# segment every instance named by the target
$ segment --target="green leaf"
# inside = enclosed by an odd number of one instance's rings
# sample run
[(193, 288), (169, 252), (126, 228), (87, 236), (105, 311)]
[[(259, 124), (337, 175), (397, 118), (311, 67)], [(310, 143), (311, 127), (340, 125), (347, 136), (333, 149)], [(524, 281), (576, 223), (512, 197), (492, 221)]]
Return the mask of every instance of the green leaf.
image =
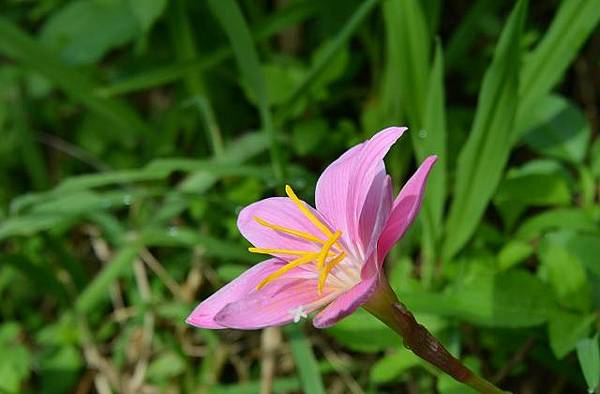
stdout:
[(98, 1), (94, 0), (76, 1), (68, 3), (49, 18), (44, 25), (41, 32), (41, 41), (44, 45), (57, 51), (65, 63), (74, 65), (91, 64), (102, 58), (110, 50), (120, 46), (132, 40), (139, 31), (137, 21), (127, 2), (116, 0)]
[(562, 359), (569, 353), (576, 348), (577, 343), (583, 338), (587, 336), (592, 325), (596, 318), (594, 314), (587, 314), (583, 315), (570, 312), (558, 310), (551, 315), (548, 326), (548, 333), (550, 345), (553, 352), (558, 359)]
[(428, 179), (424, 204), (425, 210), (431, 211), (432, 223), (437, 229), (441, 230), (447, 183), (446, 144), (446, 120), (444, 82), (444, 65), (442, 48), (438, 41), (436, 46), (434, 62), (431, 70), (426, 100), (423, 127), (415, 136), (417, 141), (413, 140), (417, 158), (421, 163), (428, 155), (437, 155), (438, 159)]
[(529, 218), (519, 227), (515, 234), (516, 237), (523, 240), (531, 240), (547, 232), (557, 229), (563, 229), (578, 230), (596, 233), (600, 233), (600, 227), (593, 219), (588, 211), (578, 208), (560, 208), (543, 212)]
[(462, 280), (455, 283), (452, 287), (442, 294), (419, 291), (401, 292), (398, 295), (412, 311), (433, 314), (445, 317), (452, 317), (484, 326), (513, 328), (535, 326), (547, 321), (551, 312), (555, 309), (554, 298), (550, 289), (538, 279), (525, 271), (517, 270), (512, 270), (496, 274), (487, 270), (478, 270), (473, 270), (462, 276)]
[(331, 328), (327, 329), (327, 333), (333, 336), (340, 343), (352, 350), (368, 353), (376, 352), (387, 349), (391, 347), (396, 347), (401, 340), (395, 333), (382, 323), (363, 309), (358, 309), (352, 314), (341, 321)]
[(530, 148), (541, 154), (579, 164), (584, 158), (588, 147), (591, 131), (591, 127), (584, 114), (572, 103), (566, 99), (559, 96), (549, 95), (538, 101), (531, 114), (530, 124), (522, 138)]
[(247, 251), (247, 249), (238, 244), (229, 242), (213, 237), (201, 234), (196, 230), (180, 226), (167, 228), (148, 226), (140, 232), (140, 239), (142, 243), (148, 246), (175, 247), (186, 247), (191, 248), (197, 246), (203, 246), (207, 256), (215, 256), (251, 262), (256, 262), (256, 257)]
[(507, 174), (505, 178), (500, 184), (494, 198), (495, 204), (504, 205), (518, 204), (524, 206), (541, 206), (564, 205), (571, 203), (571, 194), (569, 186), (569, 181), (560, 167), (554, 168), (541, 168), (532, 162), (527, 164), (522, 167), (510, 170)]
[(600, 179), (600, 137), (597, 137), (592, 145), (590, 152), (591, 166), (591, 170), (594, 176), (598, 179)]
[(529, 243), (524, 241), (518, 240), (511, 240), (504, 245), (498, 254), (498, 270), (506, 270), (520, 263), (529, 257), (534, 253), (534, 247)]
[(417, 128), (423, 127), (424, 111), (428, 89), (428, 75), (430, 68), (429, 54), (432, 45), (432, 41), (420, 2), (416, 0), (389, 0), (383, 3), (383, 14), (386, 32), (386, 57), (387, 61), (383, 86), (383, 100), (388, 107), (385, 111), (390, 120), (397, 121), (404, 118), (408, 119), (409, 125), (415, 128), (411, 133), (414, 144), (417, 145)]
[(317, 362), (312, 350), (310, 343), (302, 331), (300, 326), (296, 324), (285, 326), (284, 331), (289, 339), (290, 347), (300, 379), (302, 383), (303, 392), (309, 394), (316, 394), (325, 393), (325, 390), (318, 367)]
[(167, 4), (167, 0), (127, 0), (127, 1), (132, 12), (141, 27), (142, 31), (146, 32), (150, 30), (155, 21), (161, 16), (165, 9)]
[(542, 240), (539, 246), (538, 254), (545, 273), (558, 298), (563, 305), (585, 311), (589, 308), (591, 297), (591, 289), (587, 281), (587, 277), (583, 266), (577, 257), (572, 255), (562, 244), (564, 241), (564, 233), (552, 233), (546, 235)]
[(591, 393), (595, 392), (600, 383), (600, 359), (599, 336), (598, 332), (594, 337), (583, 339), (577, 343), (577, 355), (586, 381), (588, 386), (588, 392)]
[(591, 272), (600, 277), (600, 264), (598, 261), (598, 257), (600, 254), (600, 234), (581, 233), (564, 229), (548, 235), (550, 241), (564, 248), (571, 257), (576, 258), (578, 262), (587, 268)]
[(373, 366), (370, 372), (370, 379), (373, 383), (380, 384), (384, 384), (393, 381), (402, 375), (402, 374), (409, 369), (423, 364), (423, 361), (417, 356), (409, 350), (405, 348), (398, 348), (394, 353), (386, 355), (379, 359)]
[(113, 283), (127, 272), (138, 255), (139, 246), (135, 242), (123, 247), (115, 253), (113, 258), (108, 262), (100, 272), (92, 281), (81, 293), (78, 297), (75, 303), (75, 309), (80, 313), (89, 313), (103, 301), (107, 299), (109, 295), (109, 288)]
[(21, 342), (20, 326), (16, 323), (12, 322), (4, 322), (0, 327), (0, 345), (3, 350), (0, 354), (0, 392), (16, 393), (21, 391), (22, 383), (29, 377), (32, 360), (29, 350)]
[(186, 370), (186, 364), (185, 360), (181, 354), (172, 351), (168, 351), (154, 357), (148, 368), (148, 375), (151, 381), (160, 383), (168, 381), (171, 378), (181, 374)]
[(270, 136), (271, 159), (276, 177), (281, 179), (285, 173), (276, 139), (276, 132), (273, 123), (267, 87), (257, 52), (253, 44), (249, 28), (237, 3), (232, 0), (209, 0), (208, 4), (226, 32), (233, 50), (237, 65), (241, 73), (242, 83), (247, 85), (255, 94), (261, 121), (261, 127)]
[(130, 144), (134, 142), (132, 135), (138, 134), (151, 135), (150, 129), (130, 107), (120, 101), (95, 97), (92, 93), (95, 84), (79, 72), (67, 67), (55, 58), (53, 54), (17, 27), (4, 18), (0, 17), (0, 53), (26, 67), (33, 69), (53, 82), (76, 101), (81, 103), (89, 110), (95, 113), (107, 122), (107, 127), (114, 127), (122, 131), (122, 138), (128, 140)]
[(379, 0), (368, 0), (361, 2), (352, 15), (337, 34), (322, 48), (322, 53), (314, 62), (302, 81), (298, 84), (290, 95), (289, 99), (283, 104), (281, 110), (276, 114), (277, 124), (286, 119), (288, 115), (295, 107), (296, 102), (303, 97), (308, 90), (319, 80), (321, 74), (326, 71), (333, 59), (344, 46), (379, 2)]
[(495, 51), (493, 61), (484, 77), (472, 128), (467, 141), (460, 153), (457, 164), (455, 189), (446, 228), (447, 236), (443, 246), (443, 256), (448, 259), (455, 255), (471, 238), (501, 178), (502, 172), (510, 150), (510, 134), (514, 125), (514, 120), (517, 107), (517, 98), (520, 61), (520, 46), (526, 11), (526, 1), (519, 1), (511, 14), (502, 33)]
[(521, 80), (520, 93), (520, 100), (516, 124), (511, 136), (512, 144), (516, 142), (525, 130), (533, 108), (537, 106), (539, 101), (559, 82), (581, 48), (600, 20), (600, 9), (597, 5), (597, 0), (569, 0), (560, 2), (560, 7), (549, 28), (536, 48), (525, 58)]

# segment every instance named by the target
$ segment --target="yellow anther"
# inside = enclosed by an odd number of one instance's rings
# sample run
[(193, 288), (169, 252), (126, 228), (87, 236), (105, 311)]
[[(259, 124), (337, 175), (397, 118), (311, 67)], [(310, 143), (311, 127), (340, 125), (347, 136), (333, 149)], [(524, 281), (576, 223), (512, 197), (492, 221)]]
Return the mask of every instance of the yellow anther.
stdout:
[(288, 249), (275, 249), (259, 248), (251, 247), (247, 249), (252, 253), (263, 254), (269, 254), (273, 255), (274, 254), (295, 255), (302, 256), (315, 254), (315, 252), (313, 251), (292, 250)]
[(325, 267), (320, 273), (318, 283), (318, 294), (321, 295), (322, 293), (323, 287), (326, 281), (327, 277), (333, 268), (337, 265), (344, 259), (346, 255), (345, 252), (340, 253), (340, 254), (330, 261), (328, 263)]
[(338, 230), (331, 236), (323, 246), (322, 249), (319, 254), (316, 265), (319, 270), (323, 267), (326, 257), (334, 243), (336, 243), (338, 239), (339, 239), (341, 235), (341, 231)]
[(270, 274), (266, 277), (257, 285), (256, 290), (260, 289), (270, 282), (278, 278), (285, 273), (292, 269), (309, 262), (315, 259), (317, 255), (316, 253), (313, 253), (297, 259), (290, 262), (276, 271)]
[(285, 191), (287, 195), (295, 204), (307, 218), (310, 221), (326, 235), (330, 238), (333, 234), (303, 203), (295, 194), (291, 187), (288, 185), (285, 186)]
[(319, 238), (311, 234), (301, 231), (284, 227), (282, 226), (271, 223), (259, 217), (254, 216), (254, 220), (260, 224), (271, 229), (282, 232), (297, 236), (297, 237), (322, 244), (324, 244), (326, 241)]

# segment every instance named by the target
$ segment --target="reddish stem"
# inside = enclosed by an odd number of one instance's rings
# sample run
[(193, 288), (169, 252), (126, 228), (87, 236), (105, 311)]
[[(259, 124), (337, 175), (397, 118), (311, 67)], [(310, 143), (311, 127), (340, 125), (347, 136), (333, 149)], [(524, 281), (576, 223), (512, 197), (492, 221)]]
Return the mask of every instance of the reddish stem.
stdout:
[(445, 347), (422, 325), (417, 322), (413, 315), (403, 304), (398, 301), (397, 297), (385, 279), (380, 281), (378, 288), (363, 307), (403, 337), (405, 346), (418, 356), (432, 364), (458, 381), (470, 386), (483, 394), (503, 394), (507, 393), (477, 375), (449, 353)]

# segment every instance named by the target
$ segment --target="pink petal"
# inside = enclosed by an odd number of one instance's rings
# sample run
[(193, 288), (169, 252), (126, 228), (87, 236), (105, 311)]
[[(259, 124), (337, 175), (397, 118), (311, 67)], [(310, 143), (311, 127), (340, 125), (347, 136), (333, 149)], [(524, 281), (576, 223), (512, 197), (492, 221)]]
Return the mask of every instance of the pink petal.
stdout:
[(343, 318), (352, 313), (360, 306), (366, 302), (376, 288), (378, 279), (378, 275), (372, 275), (371, 277), (364, 279), (351, 289), (341, 295), (319, 313), (313, 318), (313, 325), (317, 328), (326, 328), (331, 326)]
[(294, 315), (293, 310), (301, 306), (307, 314), (332, 301), (331, 289), (325, 291), (323, 296), (319, 296), (317, 290), (317, 281), (313, 279), (281, 279), (271, 283), (262, 289), (253, 293), (246, 298), (229, 304), (216, 315), (215, 320), (219, 325), (237, 329), (257, 329), (272, 326), (277, 326), (293, 322)]
[(368, 193), (364, 204), (360, 213), (359, 226), (359, 236), (362, 241), (361, 245), (364, 252), (363, 259), (368, 259), (375, 250), (380, 236), (387, 223), (393, 204), (393, 192), (391, 182), (391, 178), (384, 172), (380, 172), (375, 178)]
[(269, 259), (254, 266), (226, 285), (207, 299), (200, 303), (188, 317), (185, 321), (191, 325), (202, 328), (217, 329), (225, 327), (214, 321), (215, 315), (228, 304), (244, 298), (250, 293), (254, 291), (259, 282), (268, 275), (285, 265), (285, 262), (275, 259)]
[(404, 186), (396, 198), (394, 202), (391, 214), (379, 240), (378, 248), (379, 262), (380, 265), (391, 248), (404, 234), (415, 218), (420, 208), (424, 193), (425, 184), (429, 173), (433, 165), (437, 161), (437, 156), (429, 156), (421, 165)]
[[(242, 235), (256, 247), (274, 249), (313, 250), (318, 253), (321, 245), (295, 236), (266, 227), (258, 223), (254, 218), (258, 217), (268, 222), (292, 229), (302, 231), (324, 240), (328, 239), (317, 227), (306, 218), (293, 201), (286, 197), (274, 197), (261, 200), (246, 207), (239, 213), (237, 224)], [(319, 218), (326, 226), (330, 227), (324, 218), (315, 210), (307, 204), (305, 204), (315, 216)], [(288, 261), (298, 257), (287, 255), (276, 255), (282, 259)]]
[[(359, 230), (359, 222), (362, 209), (369, 194), (373, 183), (385, 170), (383, 159), (389, 149), (407, 128), (390, 127), (379, 132), (370, 139), (348, 151), (326, 168), (318, 181), (315, 194), (317, 210), (323, 214), (337, 230), (341, 230), (346, 244), (357, 244), (365, 248), (371, 239), (362, 240), (360, 234), (366, 231)], [(377, 207), (380, 203), (373, 203)]]

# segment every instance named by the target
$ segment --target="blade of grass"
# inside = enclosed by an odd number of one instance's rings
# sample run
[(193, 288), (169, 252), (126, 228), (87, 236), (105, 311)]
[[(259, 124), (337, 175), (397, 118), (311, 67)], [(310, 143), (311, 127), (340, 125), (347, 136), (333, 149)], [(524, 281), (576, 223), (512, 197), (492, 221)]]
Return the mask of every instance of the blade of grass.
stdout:
[[(233, 52), (230, 47), (224, 47), (183, 62), (161, 66), (147, 71), (142, 71), (123, 80), (115, 82), (110, 85), (101, 87), (95, 90), (95, 94), (102, 97), (110, 97), (147, 89), (167, 84), (183, 77), (191, 70), (203, 72), (220, 64), (232, 56)], [(263, 42), (291, 25), (302, 22), (312, 16), (317, 8), (318, 3), (310, 0), (296, 1), (288, 6), (278, 9), (252, 30), (253, 40), (258, 43)]]
[(522, 80), (520, 90), (521, 94), (516, 125), (512, 134), (512, 141), (514, 144), (525, 130), (527, 119), (536, 103), (541, 99), (559, 82), (566, 70), (573, 61), (579, 50), (596, 27), (600, 20), (600, 7), (597, 0), (568, 0), (562, 2), (548, 30), (538, 45), (525, 59), (522, 74)]
[(434, 61), (430, 75), (423, 119), (423, 128), (417, 135), (418, 140), (414, 145), (417, 159), (421, 163), (427, 156), (435, 154), (439, 157), (428, 179), (427, 190), (423, 205), (424, 212), (423, 217), (423, 269), (422, 276), (426, 284), (430, 284), (432, 277), (435, 262), (439, 253), (438, 249), (442, 233), (443, 212), (446, 195), (447, 170), (446, 139), (446, 122), (444, 80), (444, 65), (443, 52), (439, 40), (436, 45)]
[(317, 362), (312, 350), (310, 343), (302, 331), (301, 327), (297, 324), (292, 324), (284, 327), (284, 332), (288, 337), (292, 354), (302, 385), (303, 392), (310, 394), (318, 394), (325, 393), (325, 389), (321, 377)]
[(150, 134), (149, 128), (141, 118), (129, 107), (123, 102), (94, 96), (92, 92), (94, 88), (94, 83), (82, 74), (64, 65), (51, 53), (20, 29), (5, 18), (0, 17), (0, 53), (24, 66), (32, 69), (54, 82), (58, 87), (75, 100), (79, 102), (88, 109), (104, 119), (110, 124), (128, 132), (143, 135)]
[[(192, 102), (200, 102), (200, 113), (205, 120), (205, 128), (207, 135), (207, 139), (210, 141), (214, 155), (218, 157), (223, 154), (223, 143), (220, 131), (216, 124), (216, 119), (203, 78), (201, 71), (197, 69), (190, 69), (185, 74), (183, 78), (184, 83), (188, 92), (192, 97)], [(175, 0), (170, 3), (169, 16), (169, 25), (177, 59), (184, 62), (194, 58), (198, 57), (196, 45), (185, 6), (185, 0)]]
[(76, 311), (83, 314), (89, 313), (103, 301), (108, 298), (109, 292), (109, 288), (111, 284), (125, 274), (137, 257), (140, 246), (136, 241), (134, 243), (124, 246), (120, 250), (116, 252), (114, 256), (95, 277), (81, 293), (77, 298), (75, 305)]
[(510, 151), (510, 138), (516, 116), (520, 58), (520, 46), (527, 2), (520, 0), (514, 8), (502, 33), (495, 51), (492, 63), (484, 77), (472, 128), (466, 143), (459, 155), (457, 164), (455, 188), (451, 207), (446, 225), (446, 236), (442, 252), (444, 259), (450, 259), (463, 247), (473, 234), (499, 182)]
[(304, 78), (294, 89), (285, 103), (282, 104), (281, 109), (276, 113), (275, 118), (277, 124), (281, 124), (287, 118), (297, 102), (313, 84), (321, 73), (328, 65), (340, 49), (344, 46), (380, 0), (366, 0), (359, 5), (350, 18), (345, 24), (340, 31), (328, 44), (322, 55), (313, 65)]
[(383, 3), (383, 13), (387, 40), (386, 49), (388, 61), (386, 65), (386, 75), (383, 89), (384, 103), (395, 103), (394, 107), (385, 110), (394, 120), (406, 117), (412, 130), (410, 134), (414, 144), (417, 140), (416, 130), (422, 127), (423, 113), (427, 88), (428, 73), (430, 68), (429, 53), (431, 46), (431, 38), (420, 2), (413, 0), (390, 0)]
[(478, 0), (472, 4), (467, 13), (448, 41), (446, 52), (446, 63), (448, 69), (456, 67), (459, 62), (464, 59), (468, 60), (468, 56), (467, 52), (479, 36), (478, 32), (480, 32), (484, 24), (483, 17), (487, 14), (493, 13), (503, 3), (498, 1), (488, 0)]
[(38, 144), (36, 144), (34, 133), (31, 127), (27, 113), (28, 104), (23, 94), (22, 89), (19, 89), (16, 105), (13, 106), (14, 115), (16, 126), (20, 131), (21, 144), (20, 145), (24, 166), (27, 170), (34, 189), (41, 190), (48, 188), (48, 184), (45, 161), (43, 154)]
[(244, 80), (256, 95), (262, 128), (270, 136), (270, 152), (276, 178), (280, 179), (284, 177), (285, 172), (273, 122), (266, 85), (259, 58), (251, 38), (249, 29), (242, 13), (237, 3), (232, 0), (209, 0), (208, 4), (215, 15), (220, 22), (230, 41), (240, 71)]

